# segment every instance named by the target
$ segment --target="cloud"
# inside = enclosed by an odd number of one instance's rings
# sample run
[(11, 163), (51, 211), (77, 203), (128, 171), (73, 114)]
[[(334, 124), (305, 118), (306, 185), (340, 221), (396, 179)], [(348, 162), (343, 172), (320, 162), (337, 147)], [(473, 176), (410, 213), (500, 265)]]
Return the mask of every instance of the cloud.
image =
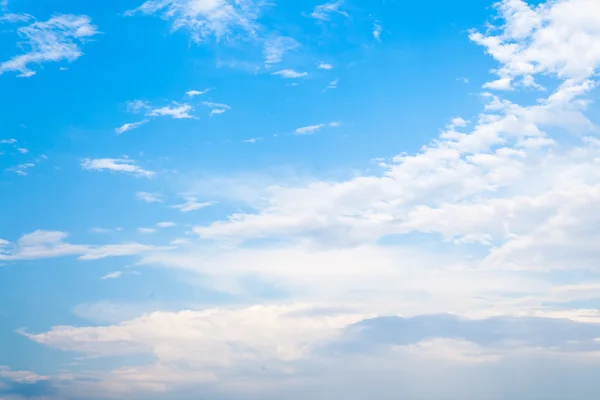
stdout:
[(308, 76), (308, 72), (298, 72), (294, 70), (290, 69), (286, 69), (275, 72), (273, 72), (273, 75), (277, 75), (287, 79), (301, 78), (302, 77)]
[(154, 172), (146, 170), (137, 165), (136, 161), (134, 160), (124, 158), (122, 159), (103, 158), (99, 159), (84, 159), (81, 164), (81, 167), (86, 170), (93, 171), (109, 171), (129, 174), (139, 176), (149, 177), (155, 174)]
[(6, 366), (0, 366), (0, 379), (6, 379), (13, 382), (20, 383), (29, 384), (33, 384), (40, 381), (44, 381), (49, 379), (49, 376), (42, 376), (30, 371), (16, 371)]
[(171, 106), (166, 106), (159, 108), (151, 109), (146, 115), (155, 117), (160, 116), (169, 116), (175, 119), (192, 119), (197, 118), (189, 114), (189, 112), (194, 110), (192, 106), (188, 104), (181, 104), (175, 103)]
[(283, 60), (285, 53), (296, 49), (300, 47), (300, 44), (295, 40), (293, 38), (281, 36), (277, 36), (269, 39), (265, 41), (264, 48), (265, 65), (267, 68), (279, 63)]
[(140, 233), (147, 234), (151, 234), (156, 232), (157, 230), (154, 228), (138, 228), (138, 232)]
[(160, 222), (156, 224), (157, 227), (162, 228), (168, 228), (177, 226), (177, 224), (173, 222)]
[(255, 143), (263, 139), (258, 137), (256, 138), (252, 138), (243, 140), (244, 143)]
[(350, 16), (345, 11), (341, 10), (342, 5), (344, 4), (344, 0), (338, 0), (316, 6), (310, 16), (315, 19), (326, 21), (331, 19), (332, 14), (338, 14), (348, 18)]
[(106, 234), (115, 232), (115, 230), (121, 230), (119, 229), (110, 229), (106, 228), (94, 227), (95, 228), (91, 228), (90, 231), (91, 233), (100, 234)]
[(71, 244), (64, 241), (68, 236), (67, 232), (38, 230), (32, 233), (24, 235), (15, 243), (5, 244), (0, 252), (0, 260), (5, 261), (33, 260), (38, 259), (71, 256), (77, 256), (81, 260), (96, 260), (110, 257), (129, 256), (156, 249), (155, 247), (134, 243), (113, 244), (105, 245), (87, 245)]
[(89, 17), (84, 15), (63, 15), (55, 16), (44, 22), (37, 21), (18, 29), (19, 36), (23, 39), (23, 43), (29, 48), (27, 53), (16, 56), (11, 59), (0, 64), (0, 75), (9, 71), (15, 71), (19, 73), (18, 77), (29, 77), (35, 74), (34, 70), (30, 69), (31, 65), (63, 61), (73, 62), (83, 55), (80, 45), (99, 33), (96, 26), (92, 25)]
[(0, 140), (0, 144), (14, 144), (18, 141), (16, 139), (12, 138), (8, 139), (6, 139)]
[(201, 103), (207, 107), (211, 108), (211, 113), (210, 111), (209, 116), (213, 117), (211, 116), (222, 114), (231, 109), (231, 107), (230, 106), (225, 104), (206, 101)]
[(114, 129), (117, 134), (121, 134), (127, 132), (127, 131), (135, 129), (148, 122), (148, 120), (142, 120), (142, 121), (131, 123), (127, 123), (118, 128)]
[(171, 22), (173, 31), (183, 29), (189, 32), (194, 42), (200, 42), (213, 37), (217, 40), (224, 39), (231, 39), (241, 36), (254, 36), (259, 27), (258, 20), (261, 3), (253, 0), (149, 0), (134, 10), (128, 11), (124, 15), (131, 16), (136, 14), (151, 15), (158, 15), (163, 19)]
[(214, 202), (198, 202), (198, 198), (190, 196), (185, 198), (186, 202), (182, 204), (172, 206), (172, 207), (181, 211), (185, 213), (197, 210), (211, 206), (215, 204)]
[(147, 101), (135, 100), (133, 101), (128, 101), (127, 104), (127, 108), (128, 112), (134, 113), (138, 113), (143, 111), (147, 111), (151, 110), (151, 108)]
[(294, 132), (295, 135), (306, 135), (313, 134), (321, 130), (326, 127), (338, 127), (340, 124), (337, 122), (332, 122), (328, 124), (320, 124), (302, 127), (301, 128), (297, 128)]
[(102, 279), (100, 280), (108, 280), (117, 279), (121, 277), (123, 273), (122, 271), (115, 271), (110, 273), (109, 273), (100, 278)]
[(600, 4), (593, 0), (568, 0), (545, 2), (536, 6), (530, 5), (521, 0), (505, 0), (495, 4), (502, 24), (488, 34), (472, 31), (470, 37), (474, 42), (486, 48), (487, 52), (501, 64), (496, 73), (501, 78), (487, 85), (495, 88), (506, 90), (511, 80), (522, 86), (536, 86), (532, 75), (539, 74), (554, 75), (563, 80), (573, 79), (583, 80), (597, 72), (600, 61), (600, 32), (596, 29), (599, 19)]
[(12, 172), (13, 172), (18, 175), (23, 176), (27, 176), (28, 174), (28, 170), (35, 167), (34, 163), (28, 162), (30, 163), (25, 163), (18, 165), (15, 167), (7, 169), (7, 171)]
[(336, 78), (336, 79), (332, 81), (328, 84), (327, 89), (336, 89), (339, 81), (340, 80)]
[(332, 70), (334, 68), (332, 64), (326, 63), (321, 63), (318, 65), (318, 69), (328, 70)]
[(17, 151), (22, 154), (26, 154), (29, 153), (29, 150), (25, 148), (17, 148)]
[(211, 90), (210, 89), (206, 89), (202, 91), (194, 90), (190, 90), (186, 92), (186, 96), (191, 97), (193, 97), (206, 94), (207, 93)]
[(373, 28), (373, 36), (377, 41), (381, 41), (381, 34), (383, 29), (380, 23), (374, 23)]
[(145, 202), (150, 203), (161, 203), (165, 200), (162, 199), (162, 195), (159, 193), (139, 192), (136, 193), (136, 198)]
[[(0, 15), (0, 22), (13, 23), (13, 24), (18, 23), (24, 23), (34, 19), (31, 15), (25, 14), (16, 14), (10, 13), (8, 14)], [(0, 9), (1, 7), (1, 2), (0, 4)]]

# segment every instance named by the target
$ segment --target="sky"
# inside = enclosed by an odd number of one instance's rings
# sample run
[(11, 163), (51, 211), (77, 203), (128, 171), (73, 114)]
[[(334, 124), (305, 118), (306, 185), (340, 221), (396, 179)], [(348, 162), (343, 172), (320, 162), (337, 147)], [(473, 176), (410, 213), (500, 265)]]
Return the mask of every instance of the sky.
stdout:
[(146, 0), (0, 0), (0, 400), (213, 399), (219, 400), (406, 399), (416, 400), (597, 399), (600, 368), (600, 145), (597, 98), (600, 63), (600, 2), (593, 0), (468, 0), (421, 2), (402, 0)]

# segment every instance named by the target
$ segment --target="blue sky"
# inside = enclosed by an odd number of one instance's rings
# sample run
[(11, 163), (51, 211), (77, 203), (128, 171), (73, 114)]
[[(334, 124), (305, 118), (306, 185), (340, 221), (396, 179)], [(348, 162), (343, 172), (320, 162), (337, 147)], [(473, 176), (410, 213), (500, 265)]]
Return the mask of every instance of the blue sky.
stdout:
[[(476, 398), (590, 398), (600, 387), (584, 383), (600, 366), (599, 253), (600, 149), (597, 125), (597, 76), (600, 65), (600, 9), (594, 0), (416, 2), (380, 1), (139, 0), (90, 2), (67, 0), (0, 0), (0, 400), (75, 399), (93, 392), (97, 399), (177, 398), (274, 399), (292, 393), (292, 399), (344, 397), (417, 398)], [(502, 389), (506, 379), (522, 391)], [(479, 385), (465, 384), (475, 375)]]

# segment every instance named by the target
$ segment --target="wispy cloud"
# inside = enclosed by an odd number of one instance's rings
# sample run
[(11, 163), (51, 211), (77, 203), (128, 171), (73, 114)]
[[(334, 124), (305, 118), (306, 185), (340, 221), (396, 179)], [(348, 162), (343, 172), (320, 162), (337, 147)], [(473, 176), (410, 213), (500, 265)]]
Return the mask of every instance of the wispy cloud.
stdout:
[(345, 17), (349, 17), (348, 13), (340, 9), (345, 1), (339, 0), (319, 5), (316, 6), (313, 11), (310, 15), (312, 18), (325, 21), (331, 19), (332, 14), (336, 14), (341, 15)]
[(281, 62), (285, 53), (293, 50), (300, 47), (300, 45), (295, 39), (288, 37), (281, 36), (277, 36), (266, 41), (264, 47), (265, 66), (268, 67)]
[(168, 222), (160, 222), (156, 224), (157, 227), (162, 228), (168, 228), (177, 226), (178, 225), (174, 222), (166, 221)]
[(326, 127), (339, 127), (340, 123), (336, 122), (332, 122), (328, 124), (320, 124), (307, 126), (299, 128), (297, 128), (294, 132), (295, 135), (306, 135), (313, 134), (321, 130)]
[(6, 139), (0, 140), (0, 144), (14, 144), (18, 141), (16, 139), (12, 138), (8, 139)]
[(110, 273), (109, 273), (100, 278), (102, 280), (116, 279), (120, 278), (123, 274), (123, 272), (121, 271), (115, 271)]
[(263, 139), (259, 137), (255, 137), (257, 138), (251, 138), (243, 140), (244, 143), (255, 143)]
[(273, 71), (273, 75), (277, 75), (287, 79), (291, 79), (304, 77), (308, 75), (308, 73), (306, 72), (298, 72), (292, 69), (286, 69), (274, 72)]
[(190, 196), (185, 198), (186, 202), (182, 204), (172, 206), (172, 208), (177, 209), (180, 211), (185, 213), (197, 210), (211, 206), (215, 204), (215, 202), (198, 202), (198, 199)]
[(327, 89), (336, 89), (338, 84), (339, 80), (337, 77), (336, 79), (332, 81), (328, 84)]
[(160, 193), (138, 192), (136, 194), (136, 198), (145, 202), (150, 203), (160, 203), (164, 202)]
[(151, 15), (158, 15), (162, 18), (171, 22), (173, 31), (184, 29), (188, 31), (195, 42), (200, 42), (212, 37), (218, 39), (232, 39), (243, 33), (244, 37), (253, 36), (259, 28), (257, 21), (262, 3), (251, 0), (148, 0), (136, 9), (128, 11), (124, 15), (131, 16), (136, 14)]
[(209, 114), (212, 118), (212, 116), (222, 114), (231, 109), (230, 105), (220, 103), (210, 102), (206, 101), (201, 103), (207, 107), (211, 108), (211, 112)]
[(380, 23), (376, 22), (373, 26), (373, 33), (372, 31), (373, 36), (377, 41), (381, 41), (381, 36), (383, 29)]
[(9, 71), (19, 72), (19, 77), (32, 77), (36, 72), (30, 69), (30, 65), (63, 61), (73, 62), (83, 55), (80, 45), (99, 33), (96, 26), (92, 25), (89, 17), (84, 15), (57, 15), (44, 22), (36, 22), (18, 29), (18, 34), (23, 40), (23, 44), (28, 48), (28, 52), (14, 57), (0, 64), (0, 75)]
[(13, 24), (16, 23), (24, 23), (34, 19), (31, 15), (25, 14), (18, 14), (8, 13), (10, 14), (5, 14), (0, 16), (0, 22), (4, 22)]
[(12, 172), (18, 175), (23, 176), (27, 176), (28, 174), (28, 170), (36, 166), (35, 165), (34, 163), (28, 162), (30, 163), (24, 163), (11, 168), (7, 169), (7, 171)]
[(139, 228), (137, 229), (139, 233), (150, 234), (155, 233), (157, 230), (154, 228)]
[(109, 158), (101, 158), (99, 159), (84, 159), (81, 164), (82, 168), (92, 171), (107, 171), (123, 173), (139, 176), (149, 177), (155, 174), (154, 172), (146, 170), (137, 165), (135, 160), (124, 158), (119, 159)]
[(181, 104), (175, 103), (171, 106), (166, 106), (158, 108), (153, 109), (146, 115), (155, 117), (158, 116), (169, 116), (175, 119), (191, 119), (198, 118), (189, 114), (189, 112), (194, 110), (192, 106), (188, 104)]
[(118, 128), (114, 129), (117, 134), (121, 134), (126, 132), (137, 128), (147, 123), (149, 121), (147, 120), (142, 120), (142, 121), (131, 123), (127, 123)]
[(332, 70), (334, 68), (332, 64), (326, 63), (320, 63), (317, 68), (319, 69), (328, 70)]
[(209, 92), (212, 89), (206, 89), (202, 91), (194, 90), (190, 90), (186, 92), (186, 96), (191, 97), (200, 96), (198, 95), (203, 95)]

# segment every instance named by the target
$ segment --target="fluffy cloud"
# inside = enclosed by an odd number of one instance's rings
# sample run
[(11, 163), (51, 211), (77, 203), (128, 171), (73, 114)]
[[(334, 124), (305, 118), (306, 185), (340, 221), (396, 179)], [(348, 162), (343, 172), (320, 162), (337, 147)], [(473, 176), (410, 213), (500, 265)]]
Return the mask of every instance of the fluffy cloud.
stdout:
[(186, 104), (182, 104), (174, 103), (173, 105), (152, 109), (147, 113), (148, 116), (157, 117), (165, 116), (169, 116), (175, 119), (191, 119), (196, 118), (189, 114), (193, 109), (192, 105)]
[(218, 39), (236, 37), (240, 34), (253, 36), (259, 27), (257, 20), (261, 3), (253, 0), (148, 0), (136, 9), (126, 12), (130, 16), (137, 14), (150, 15), (156, 15), (171, 22), (173, 31), (184, 29), (189, 31), (194, 41), (200, 42), (211, 37)]
[(28, 51), (0, 64), (0, 75), (9, 71), (17, 71), (20, 77), (29, 77), (37, 73), (29, 67), (33, 64), (41, 64), (49, 62), (57, 62), (65, 60), (69, 62), (73, 62), (83, 55), (79, 45), (99, 33), (97, 27), (92, 24), (90, 18), (84, 15), (57, 15), (46, 21), (42, 22), (37, 21), (18, 29), (19, 34), (28, 48)]
[(146, 170), (137, 165), (136, 160), (126, 159), (121, 159), (103, 158), (101, 159), (86, 159), (82, 161), (81, 166), (84, 169), (92, 171), (108, 171), (124, 173), (139, 176), (149, 177), (155, 174), (154, 172)]

